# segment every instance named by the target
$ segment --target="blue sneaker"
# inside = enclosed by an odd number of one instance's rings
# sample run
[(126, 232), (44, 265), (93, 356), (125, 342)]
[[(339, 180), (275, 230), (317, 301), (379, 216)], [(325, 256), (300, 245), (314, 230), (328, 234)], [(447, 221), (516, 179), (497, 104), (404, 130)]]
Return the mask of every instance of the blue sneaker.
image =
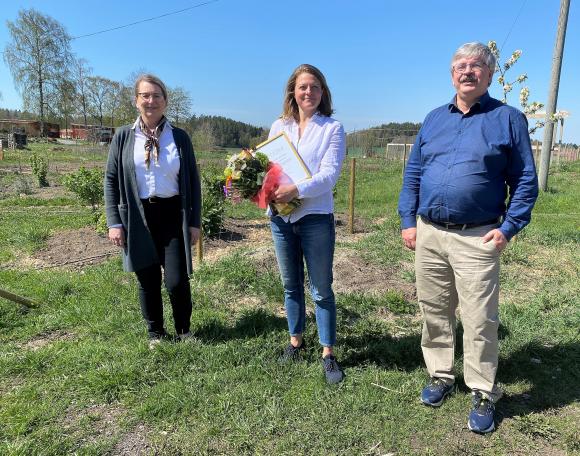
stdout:
[(454, 384), (447, 384), (444, 379), (433, 377), (430, 381), (424, 388), (421, 393), (421, 402), (426, 405), (434, 407), (439, 407), (443, 402), (446, 396), (450, 395), (454, 390)]
[(344, 371), (340, 367), (333, 355), (326, 355), (322, 360), (323, 368), (327, 383), (332, 384), (336, 384), (342, 381), (345, 376)]
[(495, 428), (494, 418), (495, 408), (495, 404), (485, 395), (478, 391), (473, 392), (472, 402), (473, 408), (469, 415), (468, 423), (468, 427), (471, 431), (482, 434), (492, 432)]
[(306, 346), (304, 339), (299, 347), (294, 347), (291, 343), (287, 346), (282, 354), (278, 359), (279, 364), (286, 364), (301, 361), (302, 359), (302, 354), (305, 350)]

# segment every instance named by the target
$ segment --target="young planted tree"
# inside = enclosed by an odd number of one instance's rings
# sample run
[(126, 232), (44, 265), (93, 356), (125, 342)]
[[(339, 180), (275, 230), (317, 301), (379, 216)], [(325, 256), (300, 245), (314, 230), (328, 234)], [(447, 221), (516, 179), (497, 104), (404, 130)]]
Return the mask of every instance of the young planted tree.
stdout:
[(3, 57), (10, 70), (17, 88), (22, 96), (25, 109), (31, 109), (39, 115), (41, 124), (41, 134), (44, 134), (44, 125), (46, 114), (46, 107), (49, 94), (56, 92), (63, 70), (71, 63), (70, 37), (62, 25), (51, 17), (44, 15), (33, 9), (20, 10), (17, 20), (13, 22), (7, 20), (7, 25), (10, 36), (10, 40), (5, 48)]
[[(504, 95), (502, 101), (507, 104), (507, 96), (513, 89), (515, 85), (522, 85), (528, 78), (526, 73), (522, 73), (514, 79), (508, 79), (508, 71), (513, 68), (514, 64), (518, 61), (522, 54), (522, 50), (515, 50), (512, 54), (509, 59), (502, 64), (500, 60), (500, 52), (495, 41), (488, 42), (488, 46), (497, 59), (496, 70), (499, 74), (497, 81), (502, 87)], [(530, 91), (528, 86), (524, 86), (520, 89), (519, 98), (520, 104), (524, 113), (529, 117), (538, 112), (545, 104), (537, 102), (529, 102)], [(546, 120), (538, 120), (531, 124), (528, 133), (532, 134), (545, 125)], [(555, 122), (561, 118), (562, 113), (558, 111), (546, 121)]]

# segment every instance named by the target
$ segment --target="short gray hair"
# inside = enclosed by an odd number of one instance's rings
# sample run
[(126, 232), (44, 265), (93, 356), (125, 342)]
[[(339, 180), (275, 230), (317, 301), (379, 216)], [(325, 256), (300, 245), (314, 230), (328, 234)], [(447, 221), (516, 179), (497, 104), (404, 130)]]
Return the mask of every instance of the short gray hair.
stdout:
[(166, 102), (168, 101), (168, 97), (167, 90), (165, 85), (161, 79), (156, 76), (152, 74), (140, 74), (134, 84), (134, 90), (136, 99), (138, 95), (139, 85), (142, 82), (147, 82), (155, 85), (159, 87)]
[(453, 63), (461, 58), (472, 58), (476, 57), (486, 64), (493, 73), (496, 71), (496, 57), (488, 46), (478, 42), (469, 42), (459, 47), (455, 52), (451, 60), (451, 71), (453, 71)]

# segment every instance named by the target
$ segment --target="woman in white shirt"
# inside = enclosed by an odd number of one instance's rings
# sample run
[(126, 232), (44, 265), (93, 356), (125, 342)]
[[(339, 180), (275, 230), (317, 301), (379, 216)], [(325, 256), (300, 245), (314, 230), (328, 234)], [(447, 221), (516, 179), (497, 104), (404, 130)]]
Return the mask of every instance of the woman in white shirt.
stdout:
[(105, 205), (110, 241), (123, 249), (123, 263), (125, 270), (135, 272), (138, 280), (139, 296), (142, 314), (147, 325), (151, 349), (167, 336), (164, 325), (161, 289), (162, 274), (172, 307), (175, 328), (178, 339), (185, 340), (194, 338), (189, 328), (192, 309), (189, 275), (192, 271), (190, 246), (199, 238), (201, 222), (201, 188), (191, 140), (185, 131), (170, 124), (164, 114), (167, 107), (167, 90), (162, 81), (153, 75), (146, 74), (140, 76), (135, 83), (135, 103), (140, 115), (134, 123), (117, 129), (110, 148), (105, 177)]
[(274, 194), (274, 201), (284, 203), (298, 197), (303, 203), (288, 216), (271, 216), (271, 229), (279, 268), (284, 288), (285, 305), (291, 341), (280, 358), (281, 363), (299, 360), (305, 347), (303, 336), (306, 320), (304, 285), (304, 261), (308, 271), (311, 295), (316, 307), (316, 318), (320, 343), (322, 347), (322, 361), (327, 383), (339, 383), (345, 376), (336, 360), (333, 348), (336, 342), (336, 310), (335, 297), (332, 289), (335, 236), (333, 189), (339, 177), (346, 150), (345, 134), (342, 125), (329, 116), (333, 113), (331, 94), (323, 74), (315, 66), (304, 64), (296, 68), (287, 82), (282, 116), (272, 124), (270, 138), (285, 132), (309, 169), (313, 178), (297, 184), (279, 185)]

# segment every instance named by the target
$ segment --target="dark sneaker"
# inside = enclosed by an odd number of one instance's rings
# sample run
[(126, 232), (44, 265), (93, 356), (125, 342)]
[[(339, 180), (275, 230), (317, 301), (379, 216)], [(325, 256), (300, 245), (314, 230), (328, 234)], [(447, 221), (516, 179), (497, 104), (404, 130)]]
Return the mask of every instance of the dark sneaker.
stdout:
[(482, 434), (492, 432), (495, 428), (494, 418), (495, 410), (495, 404), (486, 396), (479, 392), (474, 392), (472, 398), (472, 405), (473, 407), (469, 415), (468, 423), (468, 427), (471, 431)]
[(190, 331), (187, 332), (182, 334), (178, 334), (177, 336), (177, 340), (181, 342), (194, 342), (198, 339), (193, 335), (194, 334)]
[(323, 367), (327, 383), (332, 384), (336, 384), (340, 382), (344, 379), (345, 374), (344, 373), (338, 364), (335, 357), (332, 355), (327, 355), (322, 359)]
[(305, 349), (305, 343), (303, 339), (301, 346), (295, 348), (292, 344), (288, 344), (288, 345), (278, 359), (278, 363), (285, 364), (293, 362), (297, 362), (302, 360), (302, 353)]
[(149, 336), (149, 349), (153, 350), (160, 345), (162, 341), (166, 341), (171, 339), (169, 335), (165, 332), (161, 333), (150, 333)]
[(424, 388), (421, 393), (421, 402), (426, 405), (434, 407), (439, 407), (443, 402), (446, 396), (450, 395), (454, 390), (454, 384), (447, 384), (444, 379), (433, 377), (430, 381)]

